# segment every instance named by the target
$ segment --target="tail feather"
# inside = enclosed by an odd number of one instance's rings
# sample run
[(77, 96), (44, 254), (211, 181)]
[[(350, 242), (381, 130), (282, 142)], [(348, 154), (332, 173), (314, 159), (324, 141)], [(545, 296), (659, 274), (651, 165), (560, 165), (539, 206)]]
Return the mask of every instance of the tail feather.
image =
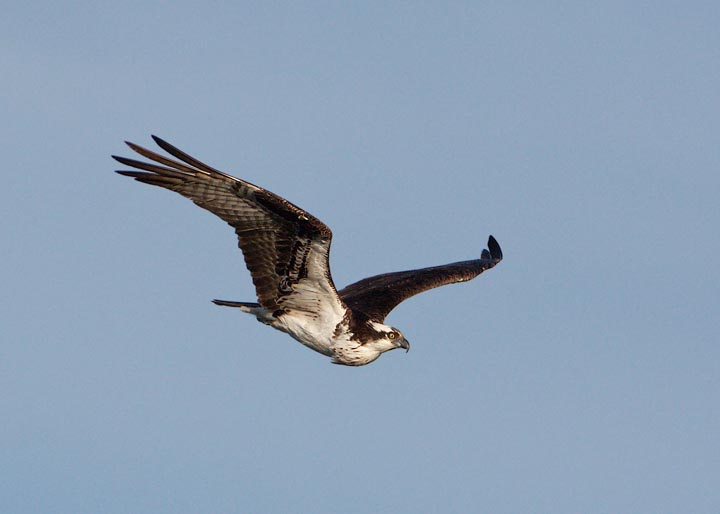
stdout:
[(224, 306), (239, 308), (247, 312), (253, 309), (257, 309), (261, 307), (259, 303), (230, 301), (225, 300), (213, 299), (213, 303), (217, 305)]
[(259, 303), (247, 302), (242, 302), (222, 300), (216, 299), (212, 301), (217, 305), (239, 308), (243, 312), (256, 316), (257, 320), (265, 324), (271, 325), (275, 319), (271, 311), (265, 310)]

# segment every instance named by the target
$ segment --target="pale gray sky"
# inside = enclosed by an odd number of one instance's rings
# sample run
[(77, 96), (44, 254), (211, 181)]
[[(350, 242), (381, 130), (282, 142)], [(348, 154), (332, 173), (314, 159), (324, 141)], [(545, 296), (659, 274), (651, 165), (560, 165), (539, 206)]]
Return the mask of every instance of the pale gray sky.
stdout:
[[(718, 344), (720, 189), (720, 8), (716, 2), (425, 2), (161, 3), (17, 2), (5, 8), (0, 23), (0, 105), (3, 148), (0, 386), (0, 502), (5, 512), (496, 512), (717, 512), (720, 507), (720, 350)], [(333, 273), (339, 287), (367, 275), (474, 258), (492, 232), (506, 253), (502, 264), (473, 282), (432, 291), (404, 303), (387, 318), (413, 341), (411, 353), (391, 352), (364, 369), (343, 368), (235, 311), (213, 306), (211, 298), (253, 300), (253, 290), (230, 228), (181, 197), (116, 176), (110, 154), (128, 154), (123, 139), (150, 146), (153, 132), (212, 165), (270, 189), (322, 218), (334, 230)]]

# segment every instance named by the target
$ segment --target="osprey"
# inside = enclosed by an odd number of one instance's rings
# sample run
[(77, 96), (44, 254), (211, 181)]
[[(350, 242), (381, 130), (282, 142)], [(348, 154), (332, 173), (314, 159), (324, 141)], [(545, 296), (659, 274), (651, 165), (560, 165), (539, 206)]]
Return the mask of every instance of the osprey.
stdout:
[(208, 166), (156, 136), (151, 136), (159, 146), (178, 160), (171, 159), (129, 142), (125, 142), (133, 151), (154, 162), (147, 162), (116, 156), (112, 158), (123, 164), (143, 171), (116, 171), (137, 181), (175, 191), (224, 220), (234, 228), (256, 290), (257, 302), (213, 300), (216, 305), (234, 307), (253, 315), (261, 322), (288, 334), (304, 345), (331, 358), (333, 363), (351, 366), (360, 366), (373, 362), (384, 352), (398, 348), (409, 350), (409, 342), (399, 330), (384, 323), (385, 317), (402, 301), (419, 293), (442, 285), (470, 280), (501, 261), (502, 253), (498, 242), (491, 236), (479, 259), (414, 270), (383, 274), (363, 279), (337, 292), (330, 273), (329, 258), (332, 232), (324, 223), (304, 210), (271, 192)]

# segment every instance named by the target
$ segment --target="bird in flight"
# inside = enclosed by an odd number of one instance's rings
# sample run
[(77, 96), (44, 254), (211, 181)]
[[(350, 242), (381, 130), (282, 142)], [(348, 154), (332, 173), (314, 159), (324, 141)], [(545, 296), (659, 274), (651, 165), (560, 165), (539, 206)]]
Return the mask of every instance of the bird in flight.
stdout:
[(384, 323), (386, 316), (401, 302), (419, 293), (442, 285), (471, 280), (484, 271), (493, 267), (502, 260), (502, 251), (492, 235), (479, 259), (414, 270), (382, 274), (363, 279), (337, 291), (331, 276), (329, 259), (332, 231), (324, 223), (296, 205), (269, 191), (206, 165), (158, 137), (152, 136), (155, 142), (175, 160), (126, 141), (131, 149), (153, 163), (113, 155), (116, 161), (141, 171), (117, 170), (119, 174), (133, 178), (137, 181), (175, 191), (224, 220), (235, 229), (239, 244), (256, 290), (257, 302), (213, 300), (215, 304), (237, 308), (256, 317), (258, 321), (286, 333), (304, 345), (331, 358), (333, 363), (351, 366), (361, 366), (371, 363), (383, 353), (398, 348), (409, 350), (410, 344), (401, 331)]

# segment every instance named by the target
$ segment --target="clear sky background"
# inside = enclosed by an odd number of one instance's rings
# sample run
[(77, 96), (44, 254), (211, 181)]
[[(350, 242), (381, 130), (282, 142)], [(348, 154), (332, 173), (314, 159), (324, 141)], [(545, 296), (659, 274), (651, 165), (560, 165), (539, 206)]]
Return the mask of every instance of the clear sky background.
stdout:
[[(720, 270), (720, 8), (716, 2), (142, 2), (11, 2), (0, 19), (2, 177), (0, 335), (0, 511), (17, 513), (226, 512), (634, 512), (718, 512), (720, 508)], [(117, 176), (110, 154), (129, 155), (124, 139), (152, 147), (152, 132), (216, 167), (266, 187), (314, 213), (335, 231), (331, 268), (338, 287), (368, 275), (475, 258), (493, 233), (506, 253), (502, 264), (472, 282), (438, 289), (405, 302), (387, 318), (412, 341), (411, 353), (391, 352), (365, 368), (343, 368), (237, 311), (212, 305), (211, 298), (253, 301), (254, 292), (230, 227), (176, 195)]]

